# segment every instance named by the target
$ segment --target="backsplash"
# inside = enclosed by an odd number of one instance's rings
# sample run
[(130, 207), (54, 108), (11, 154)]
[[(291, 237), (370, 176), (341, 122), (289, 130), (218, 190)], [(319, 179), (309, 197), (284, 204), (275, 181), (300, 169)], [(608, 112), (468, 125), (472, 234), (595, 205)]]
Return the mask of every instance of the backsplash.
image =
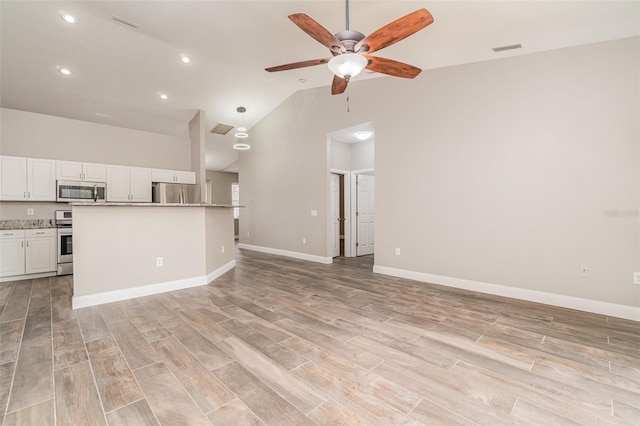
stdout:
[(28, 220), (0, 220), (0, 230), (17, 229), (34, 229), (51, 228), (55, 228), (55, 223), (54, 219), (30, 219)]

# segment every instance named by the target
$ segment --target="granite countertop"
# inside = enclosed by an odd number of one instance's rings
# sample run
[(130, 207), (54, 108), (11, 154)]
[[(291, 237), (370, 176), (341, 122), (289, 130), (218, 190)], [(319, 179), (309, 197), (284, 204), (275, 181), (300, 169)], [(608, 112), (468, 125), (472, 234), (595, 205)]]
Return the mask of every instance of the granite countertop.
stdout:
[(134, 203), (120, 202), (98, 203), (74, 202), (76, 203), (70, 203), (70, 205), (75, 206), (80, 206), (95, 207), (99, 206), (104, 207), (116, 207), (120, 206), (133, 207), (195, 207), (220, 208), (229, 208), (244, 207), (242, 206), (236, 206), (228, 204), (216, 204), (196, 203), (192, 204), (170, 203)]
[(31, 219), (27, 220), (0, 220), (0, 230), (8, 230), (33, 229), (56, 228), (54, 220), (50, 219)]

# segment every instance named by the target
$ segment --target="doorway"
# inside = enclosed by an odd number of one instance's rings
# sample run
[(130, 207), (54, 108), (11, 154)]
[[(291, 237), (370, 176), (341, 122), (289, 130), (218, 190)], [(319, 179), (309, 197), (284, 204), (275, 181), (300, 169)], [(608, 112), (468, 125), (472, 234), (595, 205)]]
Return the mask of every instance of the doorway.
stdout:
[[(328, 174), (327, 253), (329, 257), (355, 257), (359, 255), (372, 254), (374, 250), (374, 182), (373, 178), (374, 164), (374, 131), (373, 123), (371, 122), (327, 134), (329, 166)], [(363, 191), (358, 191), (357, 185), (363, 185)], [(358, 208), (358, 202), (362, 206), (361, 213)]]

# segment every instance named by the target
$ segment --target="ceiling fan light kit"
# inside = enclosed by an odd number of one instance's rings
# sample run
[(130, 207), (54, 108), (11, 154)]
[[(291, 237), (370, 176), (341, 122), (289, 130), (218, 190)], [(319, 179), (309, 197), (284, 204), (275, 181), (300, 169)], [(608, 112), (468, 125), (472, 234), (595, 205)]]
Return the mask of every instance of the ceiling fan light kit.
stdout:
[(347, 53), (335, 56), (328, 62), (328, 68), (338, 77), (349, 80), (349, 79), (358, 75), (368, 64), (368, 60), (362, 55), (354, 53)]
[(327, 63), (334, 76), (331, 91), (333, 95), (342, 93), (346, 90), (348, 82), (365, 68), (371, 71), (404, 78), (414, 78), (420, 73), (421, 69), (405, 63), (378, 57), (370, 56), (370, 54), (396, 43), (429, 25), (434, 21), (433, 17), (427, 9), (419, 9), (380, 28), (367, 36), (357, 31), (349, 30), (349, 1), (346, 0), (346, 30), (334, 35), (321, 25), (306, 14), (300, 13), (289, 15), (290, 20), (314, 39), (329, 49), (332, 57), (298, 62), (267, 68), (267, 72), (276, 72), (318, 65)]

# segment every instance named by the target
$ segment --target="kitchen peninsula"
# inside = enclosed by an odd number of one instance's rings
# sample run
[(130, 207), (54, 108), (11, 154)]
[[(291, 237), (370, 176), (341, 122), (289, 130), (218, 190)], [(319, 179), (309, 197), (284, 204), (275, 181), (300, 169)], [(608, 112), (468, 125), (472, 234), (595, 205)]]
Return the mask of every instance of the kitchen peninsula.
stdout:
[(130, 203), (112, 203), (100, 204), (72, 203), (74, 223), (74, 284), (73, 305), (74, 309), (206, 284), (233, 268), (235, 264), (233, 205)]

